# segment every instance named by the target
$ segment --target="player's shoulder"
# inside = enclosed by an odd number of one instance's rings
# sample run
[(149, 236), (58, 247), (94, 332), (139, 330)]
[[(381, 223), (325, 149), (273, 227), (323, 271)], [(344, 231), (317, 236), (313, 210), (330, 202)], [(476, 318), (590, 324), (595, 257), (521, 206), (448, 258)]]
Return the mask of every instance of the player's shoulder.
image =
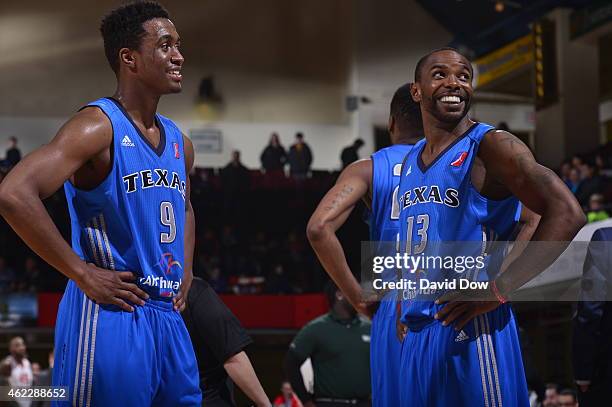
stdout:
[(345, 180), (349, 177), (357, 177), (367, 182), (371, 179), (372, 169), (372, 162), (371, 158), (365, 158), (354, 162), (347, 166), (342, 172), (338, 180)]
[(107, 147), (112, 142), (113, 126), (108, 117), (100, 108), (93, 106), (86, 106), (73, 115), (60, 129), (54, 141), (67, 141), (72, 145), (78, 145), (82, 144), (88, 146), (88, 149), (99, 147)]
[(329, 313), (322, 315), (308, 322), (302, 329), (303, 330), (314, 331), (326, 326), (328, 324), (332, 321), (332, 319)]
[(517, 137), (508, 131), (496, 129), (493, 128), (484, 134), (479, 148), (479, 157), (486, 161), (495, 162), (498, 158), (509, 157), (513, 157), (519, 154), (530, 153), (529, 147)]

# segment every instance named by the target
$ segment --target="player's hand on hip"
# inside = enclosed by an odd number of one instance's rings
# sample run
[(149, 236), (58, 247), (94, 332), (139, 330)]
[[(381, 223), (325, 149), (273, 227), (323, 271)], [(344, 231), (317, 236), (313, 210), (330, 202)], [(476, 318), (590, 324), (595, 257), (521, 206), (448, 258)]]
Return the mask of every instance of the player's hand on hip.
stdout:
[(182, 313), (186, 306), (186, 300), (191, 284), (192, 284), (193, 276), (192, 272), (185, 272), (183, 277), (179, 291), (173, 299), (174, 309)]
[(130, 312), (134, 311), (133, 306), (129, 303), (140, 305), (145, 305), (145, 300), (149, 298), (148, 294), (141, 289), (134, 283), (136, 277), (132, 272), (126, 271), (113, 271), (100, 268), (88, 262), (86, 271), (81, 279), (77, 283), (80, 289), (91, 299), (100, 304), (116, 305), (123, 310)]
[(446, 304), (434, 317), (436, 319), (442, 322), (442, 325), (447, 326), (454, 323), (455, 330), (459, 331), (469, 322), (477, 316), (496, 309), (501, 304), (490, 290), (464, 290), (460, 291), (454, 291), (446, 293), (436, 300), (436, 304)]

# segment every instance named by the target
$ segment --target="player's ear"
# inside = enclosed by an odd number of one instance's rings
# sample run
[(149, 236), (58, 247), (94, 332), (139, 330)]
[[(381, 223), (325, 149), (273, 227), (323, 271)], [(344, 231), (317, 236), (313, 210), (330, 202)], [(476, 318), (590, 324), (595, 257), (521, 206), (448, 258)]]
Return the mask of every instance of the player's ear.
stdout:
[(127, 66), (127, 67), (131, 69), (135, 69), (135, 58), (133, 52), (133, 51), (128, 48), (121, 48), (119, 52), (119, 59), (120, 65), (123, 64)]
[(421, 100), (422, 99), (421, 94), (421, 89), (420, 84), (416, 83), (412, 84), (410, 90), (413, 101), (419, 103)]
[(389, 116), (388, 125), (388, 130), (391, 134), (394, 132), (396, 124), (395, 121), (394, 117), (391, 115)]

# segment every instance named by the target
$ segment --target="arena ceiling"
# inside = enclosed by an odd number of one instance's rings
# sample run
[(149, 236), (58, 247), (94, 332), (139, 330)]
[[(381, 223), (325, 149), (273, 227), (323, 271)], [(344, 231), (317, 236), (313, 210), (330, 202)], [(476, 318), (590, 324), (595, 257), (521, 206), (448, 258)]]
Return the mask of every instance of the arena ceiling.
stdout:
[[(451, 45), (471, 53), (471, 58), (479, 57), (500, 47), (530, 32), (530, 24), (556, 7), (565, 7), (576, 9), (588, 5), (593, 0), (438, 0), (434, 1), (426, 0), (416, 0), (426, 10), (444, 27), (454, 35)], [(496, 11), (496, 6), (502, 10)]]

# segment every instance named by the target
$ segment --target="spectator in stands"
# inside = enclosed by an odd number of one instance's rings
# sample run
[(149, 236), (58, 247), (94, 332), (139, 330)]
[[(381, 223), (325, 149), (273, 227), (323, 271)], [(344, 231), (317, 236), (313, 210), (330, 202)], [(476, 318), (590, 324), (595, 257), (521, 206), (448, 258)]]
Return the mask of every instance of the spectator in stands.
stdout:
[(273, 404), (274, 407), (302, 407), (302, 403), (294, 392), (289, 381), (283, 381), (281, 385), (281, 394), (276, 397)]
[(568, 181), (566, 183), (574, 195), (576, 194), (581, 183), (580, 171), (577, 169), (572, 167), (570, 170), (569, 175)]
[(570, 175), (572, 167), (570, 162), (567, 160), (561, 164), (559, 177), (565, 182), (569, 189), (570, 188), (572, 184), (570, 180)]
[(272, 294), (292, 294), (293, 292), (290, 282), (281, 263), (278, 263), (273, 266), (272, 270), (269, 274), (266, 279), (266, 292)]
[(214, 291), (219, 293), (223, 293), (227, 292), (227, 281), (224, 276), (221, 275), (221, 271), (218, 266), (214, 266), (207, 272), (207, 280), (208, 282), (214, 290)]
[(240, 323), (214, 291), (204, 280), (195, 277), (188, 295), (187, 306), (182, 315), (194, 346), (200, 374), (200, 384), (203, 394), (202, 404), (210, 407), (234, 406), (233, 385), (228, 379), (229, 378), (259, 407), (270, 407), (270, 402), (257, 377), (250, 361), (244, 350), (252, 341)]
[(596, 154), (595, 159), (595, 164), (599, 173), (602, 174), (602, 172), (608, 170), (609, 168), (609, 161), (607, 157), (604, 153), (600, 152)]
[(560, 392), (560, 393), (558, 397), (558, 402), (557, 406), (560, 407), (578, 407), (578, 403), (576, 393), (571, 389), (565, 389)]
[(573, 155), (571, 159), (571, 163), (573, 168), (580, 169), (583, 163), (583, 158), (579, 155)]
[[(309, 322), (296, 336), (291, 344), (285, 360), (285, 366), (288, 378), (295, 392), (305, 406), (339, 406), (343, 405), (362, 406), (370, 406), (370, 381), (369, 362), (370, 322), (360, 317), (334, 283), (330, 281), (325, 289), (331, 308), (330, 312)], [(307, 358), (311, 359), (314, 378), (314, 394), (307, 393), (300, 367)]]
[(558, 403), (559, 389), (559, 385), (552, 383), (547, 383), (545, 390), (545, 397), (542, 403), (542, 407), (557, 407)]
[(603, 181), (598, 174), (595, 166), (593, 163), (585, 161), (580, 168), (581, 178), (582, 178), (579, 186), (575, 194), (579, 202), (584, 208), (588, 205), (591, 195), (602, 192), (603, 185)]
[(16, 274), (11, 268), (7, 266), (6, 261), (4, 257), (0, 256), (0, 293), (4, 293), (9, 291), (13, 289), (16, 281)]
[(284, 148), (280, 143), (279, 137), (277, 133), (272, 133), (269, 143), (265, 148), (261, 154), (260, 159), (263, 168), (267, 174), (272, 173), (277, 173), (282, 172), (287, 159), (287, 154)]
[(609, 405), (609, 393), (612, 388), (612, 352), (610, 352), (610, 341), (612, 337), (612, 304), (609, 300), (612, 293), (612, 248), (609, 244), (612, 240), (612, 228), (599, 228), (594, 232), (589, 245), (584, 263), (579, 300), (573, 322), (572, 358), (573, 362), (574, 378), (579, 390), (578, 397), (581, 407)]
[(17, 145), (17, 138), (13, 136), (9, 138), (9, 147), (6, 151), (6, 156), (5, 160), (6, 162), (6, 166), (11, 167), (15, 166), (21, 159), (21, 153)]
[(305, 179), (312, 163), (313, 158), (310, 147), (304, 141), (304, 135), (299, 131), (296, 135), (296, 142), (290, 148), (288, 155), (288, 161), (290, 168), (290, 173), (293, 178), (297, 180), (301, 180)]
[(595, 222), (607, 219), (611, 216), (604, 210), (604, 198), (602, 194), (597, 193), (590, 196), (589, 202), (589, 208), (587, 214), (587, 218), (589, 223)]
[[(35, 375), (34, 384), (36, 386), (51, 386), (51, 381), (54, 362), (54, 351), (55, 350), (51, 349), (48, 355), (48, 369), (40, 370), (38, 374), (33, 374)], [(33, 372), (35, 371), (34, 366), (38, 363), (32, 363)], [(40, 369), (40, 364), (38, 368)]]
[[(52, 382), (52, 375), (54, 360), (54, 354), (53, 348), (49, 353), (49, 367), (41, 371), (37, 377), (35, 373), (33, 385), (36, 386), (51, 386)], [(32, 403), (32, 407), (51, 407), (51, 401), (35, 401)], [(37, 363), (33, 363), (33, 371), (36, 364)]]
[(365, 143), (361, 138), (357, 138), (352, 145), (345, 147), (342, 151), (340, 156), (342, 163), (342, 169), (346, 168), (349, 165), (359, 159), (358, 151)]
[(249, 171), (242, 163), (240, 159), (240, 151), (234, 150), (232, 153), (232, 159), (221, 171), (221, 176), (224, 198), (224, 206), (226, 218), (238, 223), (240, 216), (245, 196), (249, 189), (250, 183), (250, 176)]
[[(5, 358), (0, 364), (0, 374), (8, 379), (9, 386), (14, 387), (30, 387), (33, 383), (33, 374), (30, 362), (27, 358), (27, 350), (24, 339), (18, 336), (12, 338), (9, 343), (9, 349), (10, 355)], [(30, 401), (26, 404), (18, 404), (21, 406), (30, 406)]]

